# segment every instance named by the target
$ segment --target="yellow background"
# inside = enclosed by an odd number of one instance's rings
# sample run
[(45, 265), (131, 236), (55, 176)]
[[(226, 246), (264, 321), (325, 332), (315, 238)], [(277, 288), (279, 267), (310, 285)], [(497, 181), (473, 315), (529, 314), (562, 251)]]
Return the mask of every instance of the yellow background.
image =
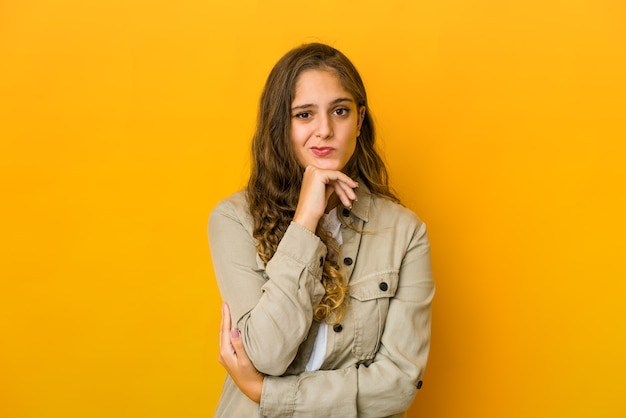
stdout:
[(212, 417), (224, 374), (216, 359), (220, 301), (212, 272), (205, 230), (210, 209), (222, 198), (243, 186), (247, 178), (249, 141), (253, 131), (259, 94), (270, 68), (285, 51), (306, 41), (333, 43), (354, 61), (364, 77), (395, 187), (403, 199), (429, 226), (437, 287), (431, 359), (410, 417), (626, 417), (625, 376), (626, 370), (626, 221), (626, 3), (620, 0), (275, 1), (145, 0), (2, 0), (0, 12), (0, 416), (8, 418), (39, 417)]

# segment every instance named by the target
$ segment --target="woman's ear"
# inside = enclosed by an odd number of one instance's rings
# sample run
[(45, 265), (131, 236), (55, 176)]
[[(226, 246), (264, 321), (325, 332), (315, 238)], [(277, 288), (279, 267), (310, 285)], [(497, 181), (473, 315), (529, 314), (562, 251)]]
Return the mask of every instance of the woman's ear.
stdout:
[(359, 114), (357, 126), (357, 137), (360, 136), (360, 133), (366, 110), (366, 108), (365, 106), (361, 106), (359, 109)]

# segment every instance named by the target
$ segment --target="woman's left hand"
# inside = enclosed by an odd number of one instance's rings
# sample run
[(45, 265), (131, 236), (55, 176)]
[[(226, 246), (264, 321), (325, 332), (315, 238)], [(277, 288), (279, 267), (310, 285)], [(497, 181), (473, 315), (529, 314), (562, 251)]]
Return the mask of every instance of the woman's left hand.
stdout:
[(250, 360), (245, 350), (241, 336), (238, 329), (234, 328), (231, 331), (231, 317), (229, 307), (225, 302), (222, 306), (222, 316), (220, 328), (220, 346), (219, 361), (242, 392), (256, 403), (260, 403), (262, 390), (264, 379), (264, 375), (258, 372)]

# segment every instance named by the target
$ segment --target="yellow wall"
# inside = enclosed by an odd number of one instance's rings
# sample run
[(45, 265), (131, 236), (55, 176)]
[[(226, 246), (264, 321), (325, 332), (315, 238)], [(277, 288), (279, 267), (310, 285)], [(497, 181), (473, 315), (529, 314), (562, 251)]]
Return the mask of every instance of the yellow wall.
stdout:
[(259, 92), (270, 67), (287, 49), (307, 41), (330, 42), (350, 56), (364, 75), (395, 186), (404, 199), (429, 225), (438, 292), (435, 303), (432, 353), (424, 384), (411, 410), (412, 417), (626, 417), (625, 374), (626, 221), (626, 2), (615, 0), (536, 0), (348, 1), (284, 2), (278, 1), (4, 0), (0, 10), (0, 417), (39, 417), (211, 417), (224, 373), (216, 360), (220, 299), (212, 274), (205, 230), (209, 211), (222, 198), (246, 183), (248, 152)]

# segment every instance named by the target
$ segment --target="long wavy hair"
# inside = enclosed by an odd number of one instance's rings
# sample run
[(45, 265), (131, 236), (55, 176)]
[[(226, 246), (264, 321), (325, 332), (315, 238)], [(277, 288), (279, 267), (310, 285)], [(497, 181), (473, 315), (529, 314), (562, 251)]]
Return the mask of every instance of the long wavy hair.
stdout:
[[(291, 118), (291, 108), (299, 75), (306, 70), (320, 69), (334, 71), (345, 90), (353, 96), (358, 108), (365, 107), (366, 111), (354, 153), (342, 171), (366, 186), (374, 194), (400, 202), (389, 186), (387, 169), (375, 148), (375, 127), (368, 107), (365, 87), (357, 70), (347, 57), (333, 47), (317, 43), (303, 45), (290, 51), (279, 60), (270, 73), (261, 96), (256, 130), (252, 142), (252, 165), (247, 190), (249, 209), (254, 221), (253, 235), (257, 242), (257, 253), (265, 264), (272, 258), (294, 215), (298, 201), (304, 169), (299, 163), (290, 140)], [(314, 320), (339, 323), (346, 308), (348, 287), (338, 261), (339, 249), (336, 241), (322, 227), (320, 221), (316, 233), (328, 248), (323, 267), (322, 283), (326, 291), (321, 302), (314, 310)]]

